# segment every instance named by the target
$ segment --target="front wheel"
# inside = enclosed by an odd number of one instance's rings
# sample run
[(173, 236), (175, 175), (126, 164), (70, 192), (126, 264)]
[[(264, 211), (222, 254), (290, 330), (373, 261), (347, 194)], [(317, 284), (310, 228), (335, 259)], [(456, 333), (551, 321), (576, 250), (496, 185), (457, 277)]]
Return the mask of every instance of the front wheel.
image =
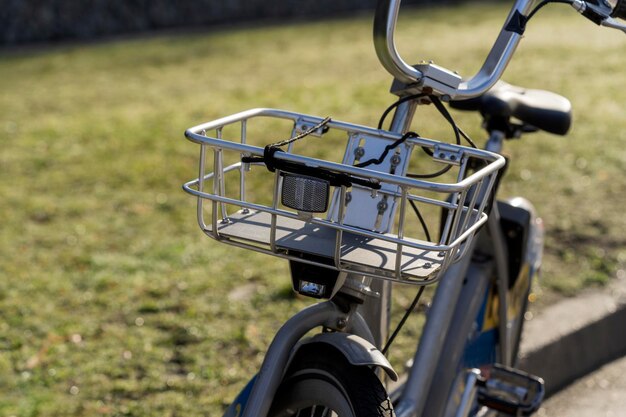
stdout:
[(292, 416), (305, 417), (395, 417), (392, 404), (383, 386), (372, 370), (368, 367), (351, 365), (337, 350), (328, 345), (311, 344), (303, 346), (294, 359), (277, 393), (268, 417), (287, 417)]

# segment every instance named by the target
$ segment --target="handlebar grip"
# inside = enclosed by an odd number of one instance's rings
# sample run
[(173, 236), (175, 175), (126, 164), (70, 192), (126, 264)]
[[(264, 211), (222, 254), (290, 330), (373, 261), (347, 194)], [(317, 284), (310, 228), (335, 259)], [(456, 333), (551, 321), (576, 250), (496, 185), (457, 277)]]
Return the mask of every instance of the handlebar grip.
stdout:
[(626, 20), (626, 0), (618, 0), (611, 14), (611, 17), (618, 18), (620, 18)]

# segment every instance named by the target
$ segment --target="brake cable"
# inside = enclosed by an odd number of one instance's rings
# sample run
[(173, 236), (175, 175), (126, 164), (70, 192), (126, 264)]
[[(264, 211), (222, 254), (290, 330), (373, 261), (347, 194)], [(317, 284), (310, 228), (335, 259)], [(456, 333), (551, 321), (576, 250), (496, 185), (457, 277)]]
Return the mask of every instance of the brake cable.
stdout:
[(508, 31), (523, 35), (526, 29), (528, 23), (537, 13), (540, 10), (547, 5), (551, 3), (558, 3), (571, 5), (575, 3), (571, 0), (545, 0), (540, 3), (526, 16), (522, 15), (517, 9), (511, 17), (511, 18), (506, 25), (505, 28)]
[(385, 355), (409, 317), (416, 307), (426, 287), (427, 286), (421, 286), (411, 304), (407, 309), (405, 313), (392, 334), (387, 341), (381, 352), (384, 356)]

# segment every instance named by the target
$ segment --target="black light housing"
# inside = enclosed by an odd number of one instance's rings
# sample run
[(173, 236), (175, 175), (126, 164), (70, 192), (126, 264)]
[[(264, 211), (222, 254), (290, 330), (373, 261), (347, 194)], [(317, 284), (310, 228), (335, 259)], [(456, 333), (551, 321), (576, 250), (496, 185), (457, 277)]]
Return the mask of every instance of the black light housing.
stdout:
[(334, 293), (338, 283), (339, 271), (305, 263), (291, 260), (290, 267), (293, 289), (300, 294), (306, 296), (319, 299), (330, 299)]

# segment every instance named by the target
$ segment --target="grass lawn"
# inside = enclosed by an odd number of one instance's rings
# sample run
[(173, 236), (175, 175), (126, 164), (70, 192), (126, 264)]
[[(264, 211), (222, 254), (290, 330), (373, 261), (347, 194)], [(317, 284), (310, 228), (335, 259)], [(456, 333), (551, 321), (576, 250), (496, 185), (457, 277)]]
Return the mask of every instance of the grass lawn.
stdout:
[[(373, 126), (393, 98), (388, 92), (390, 78), (378, 63), (371, 43), (371, 15), (333, 21), (203, 33), (158, 35), (146, 38), (0, 52), (0, 395), (0, 416), (217, 416), (257, 368), (270, 338), (284, 319), (310, 301), (292, 296), (286, 262), (222, 245), (204, 238), (195, 223), (195, 201), (180, 190), (180, 185), (196, 173), (197, 147), (183, 139), (184, 128), (252, 107), (276, 107)], [(526, 195), (545, 218), (548, 236), (539, 300), (551, 300), (624, 275), (626, 259), (623, 210), (626, 205), (626, 90), (626, 38), (618, 32), (597, 28), (566, 7), (551, 6), (532, 21), (516, 57), (504, 77), (511, 83), (554, 90), (570, 98), (575, 108), (574, 128), (567, 139), (537, 133), (506, 147), (513, 160), (503, 196)], [(480, 66), (508, 11), (501, 4), (470, 4), (454, 9), (436, 8), (404, 12), (397, 37), (403, 56), (432, 59), (467, 76)], [(451, 141), (451, 131), (431, 107), (419, 110), (413, 127), (425, 136)], [(458, 113), (458, 123), (476, 139), (482, 137), (479, 117)], [(399, 292), (397, 313), (409, 304), (412, 290)], [(396, 350), (398, 357), (409, 349), (410, 338), (403, 339)], [(414, 320), (408, 334), (413, 335), (420, 320)]]

